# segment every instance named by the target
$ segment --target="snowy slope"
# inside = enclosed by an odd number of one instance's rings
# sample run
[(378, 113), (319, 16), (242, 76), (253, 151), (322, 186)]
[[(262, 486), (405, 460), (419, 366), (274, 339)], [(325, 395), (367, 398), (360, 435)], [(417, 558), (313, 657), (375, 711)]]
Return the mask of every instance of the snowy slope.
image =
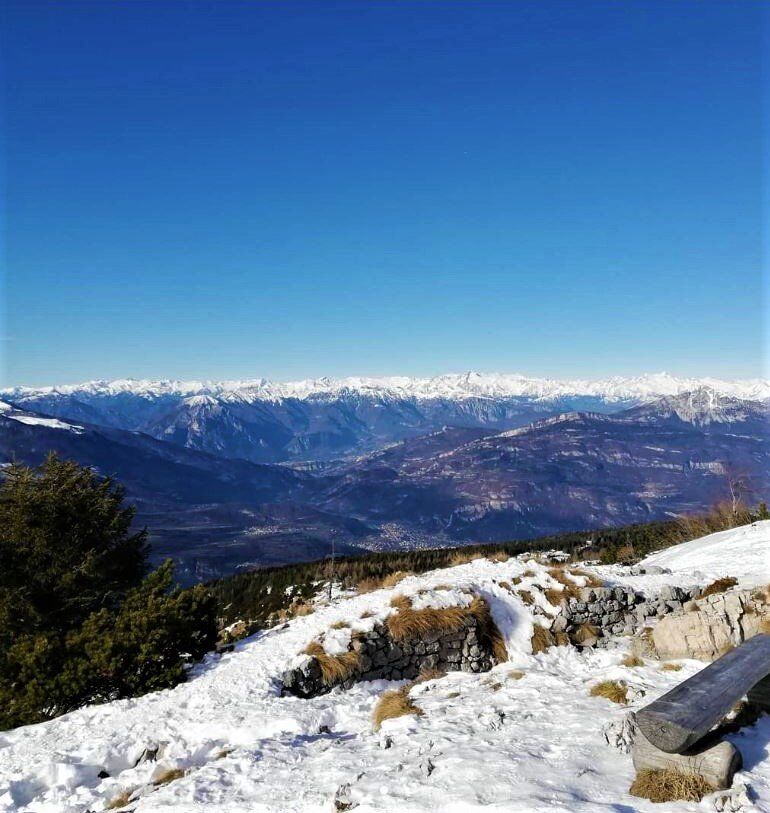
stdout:
[(353, 377), (337, 379), (327, 377), (282, 383), (262, 378), (232, 381), (195, 381), (122, 379), (110, 381), (100, 380), (73, 385), (41, 387), (18, 387), (0, 391), (3, 396), (12, 399), (56, 395), (115, 396), (128, 393), (152, 399), (167, 396), (187, 397), (205, 395), (247, 402), (288, 399), (331, 399), (354, 395), (394, 400), (401, 399), (425, 400), (429, 399), (508, 398), (514, 397), (548, 400), (577, 396), (596, 397), (611, 401), (647, 401), (662, 396), (672, 396), (706, 387), (720, 394), (751, 400), (770, 399), (770, 381), (764, 379), (732, 380), (675, 377), (665, 373), (649, 374), (632, 377), (614, 377), (598, 380), (562, 380), (510, 374), (468, 372), (425, 378), (397, 376), (379, 378)]
[[(664, 672), (652, 661), (636, 669), (621, 666), (626, 644), (584, 654), (565, 646), (533, 657), (528, 644), (535, 618), (521, 600), (499, 583), (522, 577), (521, 587), (550, 582), (544, 568), (525, 557), (497, 563), (484, 559), (404, 580), (395, 588), (320, 604), (315, 613), (252, 637), (223, 658), (210, 657), (184, 686), (143, 697), (83, 709), (49, 722), (0, 734), (0, 811), (78, 812), (103, 810), (107, 801), (125, 790), (144, 789), (128, 808), (137, 811), (244, 813), (332, 810), (333, 797), (345, 784), (356, 811), (471, 811), (485, 809), (522, 813), (561, 810), (579, 813), (661, 811), (660, 807), (627, 795), (633, 773), (630, 757), (606, 746), (602, 731), (609, 722), (621, 720), (627, 709), (588, 695), (591, 685), (602, 679), (622, 679), (641, 694), (631, 706), (639, 707), (703, 666), (689, 661), (679, 673)], [(463, 587), (485, 596), (507, 641), (511, 660), (481, 675), (456, 673), (414, 687), (411, 698), (425, 713), (387, 721), (379, 733), (372, 732), (371, 712), (378, 695), (390, 684), (380, 680), (310, 700), (278, 696), (277, 678), (301, 650), (338, 620), (362, 627), (387, 614), (393, 594), (403, 593), (432, 604), (464, 599)], [(747, 762), (738, 779), (748, 781), (757, 795), (756, 810), (770, 811), (770, 763), (764, 750), (770, 734), (770, 717), (734, 737)], [(683, 575), (692, 561), (707, 572), (718, 567), (713, 537), (675, 549), (670, 560)], [(754, 542), (767, 543), (770, 523), (727, 535), (727, 550), (753, 551)], [(184, 777), (156, 788), (148, 783), (169, 766), (188, 770)], [(145, 748), (161, 746), (160, 760), (133, 766)], [(709, 808), (685, 803), (665, 806), (667, 811), (701, 811)], [(519, 681), (510, 676), (514, 667), (525, 674)]]

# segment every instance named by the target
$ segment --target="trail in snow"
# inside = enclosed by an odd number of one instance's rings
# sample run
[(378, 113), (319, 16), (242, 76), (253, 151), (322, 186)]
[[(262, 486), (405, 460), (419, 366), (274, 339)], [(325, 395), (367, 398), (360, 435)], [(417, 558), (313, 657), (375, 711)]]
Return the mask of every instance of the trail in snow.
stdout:
[[(46, 813), (98, 811), (122, 791), (144, 788), (142, 796), (128, 806), (137, 813), (205, 811), (228, 813), (331, 811), (334, 797), (343, 786), (358, 811), (446, 811), (501, 810), (524, 813), (559, 810), (582, 812), (661, 811), (661, 807), (627, 795), (633, 775), (630, 757), (606, 746), (602, 731), (609, 722), (621, 719), (628, 709), (589, 695), (590, 686), (603, 679), (621, 679), (644, 694), (632, 707), (643, 705), (704, 666), (697, 661), (684, 662), (681, 672), (665, 672), (653, 661), (638, 669), (620, 665), (628, 643), (622, 639), (610, 648), (582, 653), (566, 646), (534, 657), (528, 649), (534, 619), (530, 609), (500, 584), (531, 570), (530, 582), (547, 584), (546, 568), (520, 557), (500, 564), (485, 559), (407, 579), (394, 588), (354, 597), (343, 597), (309, 615), (241, 642), (233, 653), (201, 663), (185, 685), (144, 697), (85, 708), (50, 722), (0, 733), (0, 810)], [(411, 698), (425, 713), (385, 722), (380, 732), (372, 732), (371, 713), (379, 693), (394, 684), (379, 680), (310, 700), (279, 696), (278, 678), (306, 645), (338, 621), (366, 625), (387, 614), (394, 593), (413, 595), (428, 588), (419, 598), (432, 604), (468, 588), (486, 597), (507, 641), (511, 660), (479, 675), (457, 673), (414, 687)], [(704, 574), (716, 573), (724, 553), (763, 562), (770, 549), (770, 522), (702, 540), (667, 551), (673, 575), (628, 577), (682, 584), (695, 581), (694, 561)], [(755, 810), (770, 811), (770, 717), (734, 737), (746, 764), (738, 779), (748, 781), (756, 795)], [(169, 766), (189, 770), (184, 777), (155, 789), (148, 783)], [(133, 766), (145, 748), (161, 746), (158, 762)], [(759, 573), (752, 564), (738, 574), (730, 561), (726, 570), (748, 580)], [(709, 808), (686, 803), (667, 805), (666, 811), (695, 811)], [(596, 568), (605, 576), (621, 579), (619, 568)], [(514, 667), (525, 674), (519, 681), (510, 676)]]

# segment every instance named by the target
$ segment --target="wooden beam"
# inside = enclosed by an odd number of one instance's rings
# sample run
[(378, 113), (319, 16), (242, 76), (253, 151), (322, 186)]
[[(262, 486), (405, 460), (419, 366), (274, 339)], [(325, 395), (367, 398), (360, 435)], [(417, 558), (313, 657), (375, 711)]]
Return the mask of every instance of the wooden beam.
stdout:
[(668, 753), (682, 753), (702, 739), (746, 693), (770, 673), (770, 634), (762, 634), (752, 637), (637, 713), (636, 717), (639, 728), (650, 743), (657, 748)]
[(637, 771), (646, 770), (673, 770), (683, 774), (700, 776), (716, 789), (725, 789), (731, 787), (734, 773), (741, 768), (742, 762), (741, 754), (732, 743), (710, 737), (701, 740), (695, 748), (683, 754), (675, 754), (667, 753), (656, 748), (638, 732), (632, 748), (633, 765)]

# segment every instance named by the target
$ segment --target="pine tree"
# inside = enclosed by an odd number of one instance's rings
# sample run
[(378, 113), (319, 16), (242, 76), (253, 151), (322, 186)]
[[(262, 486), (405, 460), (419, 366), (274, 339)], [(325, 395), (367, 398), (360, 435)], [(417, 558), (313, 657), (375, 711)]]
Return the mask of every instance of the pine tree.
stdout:
[(124, 492), (117, 484), (75, 464), (51, 455), (37, 471), (17, 464), (10, 467), (0, 488), (0, 729), (51, 718), (86, 703), (130, 696), (174, 685), (183, 679), (188, 661), (199, 658), (216, 643), (214, 599), (204, 587), (174, 591), (170, 561), (146, 576), (148, 551), (146, 531), (131, 531), (134, 509), (124, 505)]

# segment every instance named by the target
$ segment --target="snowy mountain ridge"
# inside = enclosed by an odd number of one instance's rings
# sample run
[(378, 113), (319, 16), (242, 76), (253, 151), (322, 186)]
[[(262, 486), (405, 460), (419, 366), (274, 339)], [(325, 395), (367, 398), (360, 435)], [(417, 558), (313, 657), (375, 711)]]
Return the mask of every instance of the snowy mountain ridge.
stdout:
[(526, 398), (545, 401), (566, 397), (596, 397), (611, 401), (645, 401), (664, 396), (673, 396), (706, 387), (721, 395), (753, 400), (770, 399), (770, 379), (727, 380), (709, 377), (701, 378), (676, 377), (664, 372), (630, 377), (617, 376), (594, 380), (584, 379), (565, 380), (510, 374), (468, 372), (421, 378), (401, 376), (379, 377), (316, 378), (280, 383), (261, 378), (225, 381), (140, 380), (132, 379), (97, 380), (71, 385), (36, 387), (17, 387), (0, 390), (0, 395), (10, 399), (60, 395), (64, 396), (81, 395), (106, 397), (127, 394), (153, 399), (168, 396), (184, 397), (205, 396), (249, 403), (258, 401), (330, 399), (354, 396), (387, 400), (410, 399)]

